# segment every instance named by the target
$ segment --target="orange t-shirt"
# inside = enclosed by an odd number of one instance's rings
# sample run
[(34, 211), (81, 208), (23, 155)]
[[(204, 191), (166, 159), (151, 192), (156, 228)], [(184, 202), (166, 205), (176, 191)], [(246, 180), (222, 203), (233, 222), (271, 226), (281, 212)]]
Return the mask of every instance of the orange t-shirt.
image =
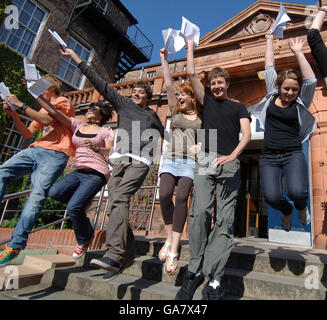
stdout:
[[(40, 130), (43, 130), (42, 138), (38, 141), (31, 144), (30, 147), (41, 147), (45, 149), (58, 151), (66, 154), (69, 156), (74, 156), (75, 152), (75, 147), (72, 141), (72, 133), (71, 129), (65, 126), (58, 121), (54, 120), (46, 127), (40, 123), (34, 120), (31, 123), (32, 126)], [(53, 105), (64, 114), (69, 117), (73, 117), (75, 115), (74, 108), (66, 97), (61, 96), (57, 98), (51, 98), (50, 103)], [(42, 107), (39, 112), (42, 113), (49, 113)]]

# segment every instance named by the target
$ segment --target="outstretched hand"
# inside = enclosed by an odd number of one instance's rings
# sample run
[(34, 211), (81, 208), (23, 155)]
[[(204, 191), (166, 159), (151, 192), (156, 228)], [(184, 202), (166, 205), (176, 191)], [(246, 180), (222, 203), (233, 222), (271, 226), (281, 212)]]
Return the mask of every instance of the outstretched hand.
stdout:
[(161, 48), (163, 49), (160, 49), (160, 58), (163, 60), (167, 60), (168, 58), (168, 52), (165, 48)]
[(273, 40), (274, 36), (270, 31), (270, 30), (266, 32), (265, 37), (267, 41), (269, 40)]
[(67, 48), (64, 50), (60, 48), (60, 53), (61, 51), (62, 56), (66, 57), (71, 58), (78, 64), (82, 61), (76, 53), (72, 50)]
[(303, 41), (298, 38), (292, 39), (294, 38), (290, 38), (288, 42), (290, 48), (294, 54), (301, 53), (303, 52), (303, 47), (305, 43), (305, 41)]

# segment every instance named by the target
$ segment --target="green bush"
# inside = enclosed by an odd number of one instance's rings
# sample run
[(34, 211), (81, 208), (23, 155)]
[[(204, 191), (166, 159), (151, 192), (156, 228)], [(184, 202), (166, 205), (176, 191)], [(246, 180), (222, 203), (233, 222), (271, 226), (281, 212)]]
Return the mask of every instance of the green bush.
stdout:
[[(36, 105), (34, 100), (27, 91), (26, 86), (21, 82), (24, 75), (23, 58), (22, 56), (2, 43), (0, 43), (0, 78), (9, 88), (11, 93), (16, 94), (19, 99), (32, 107)], [(11, 183), (7, 190), (7, 194), (23, 191), (31, 188), (30, 183), (29, 175), (26, 176)], [(56, 212), (42, 212), (39, 217), (36, 226), (39, 227), (59, 219), (62, 218), (63, 214)], [(3, 110), (1, 101), (0, 103), (0, 141), (2, 141), (4, 129), (11, 124), (11, 119)], [(65, 210), (65, 204), (53, 200), (49, 198), (45, 201), (44, 210)], [(1, 2), (0, 9), (0, 22), (3, 18), (4, 8), (11, 2), (6, 0), (6, 6)], [(18, 208), (22, 210), (27, 200), (27, 196), (19, 200)], [(33, 136), (33, 141), (39, 140), (43, 132), (39, 131)], [(15, 218), (5, 224), (14, 227), (18, 221)], [(70, 227), (68, 222), (66, 226)]]

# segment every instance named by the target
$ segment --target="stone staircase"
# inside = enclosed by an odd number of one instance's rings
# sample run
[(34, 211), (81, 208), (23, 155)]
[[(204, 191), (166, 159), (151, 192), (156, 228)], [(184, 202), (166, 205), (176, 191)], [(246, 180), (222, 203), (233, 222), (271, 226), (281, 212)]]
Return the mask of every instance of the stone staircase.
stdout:
[[(116, 277), (106, 280), (106, 271), (93, 268), (89, 266), (90, 259), (103, 256), (104, 251), (91, 251), (74, 266), (48, 269), (42, 277), (40, 284), (16, 290), (2, 292), (5, 297), (13, 299), (43, 299), (47, 300), (64, 299), (105, 300), (173, 300), (183, 280), (189, 258), (189, 247), (187, 241), (182, 241), (179, 260), (180, 270), (176, 275), (172, 276), (165, 274), (162, 263), (158, 260), (158, 253), (165, 240), (161, 238), (153, 238), (137, 236), (137, 257), (134, 264)], [(326, 251), (254, 241), (242, 240), (238, 239), (228, 262), (223, 280), (223, 284), (227, 292), (226, 299), (231, 300), (241, 299), (246, 300), (325, 300), (327, 291), (327, 256)], [(194, 300), (201, 300), (201, 291), (206, 282), (195, 292)]]
[(27, 287), (32, 285), (39, 284), (44, 273), (48, 270), (53, 268), (73, 266), (76, 262), (71, 257), (61, 254), (57, 254), (57, 250), (32, 250), (27, 249), (20, 252), (18, 256), (10, 265), (0, 268), (0, 290), (10, 290)]

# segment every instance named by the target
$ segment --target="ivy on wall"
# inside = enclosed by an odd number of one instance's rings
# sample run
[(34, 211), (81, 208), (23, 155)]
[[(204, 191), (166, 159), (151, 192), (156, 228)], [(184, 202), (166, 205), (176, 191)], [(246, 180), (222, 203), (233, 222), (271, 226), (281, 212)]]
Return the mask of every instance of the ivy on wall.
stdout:
[[(4, 82), (9, 89), (11, 93), (15, 94), (20, 100), (32, 107), (36, 105), (34, 100), (27, 91), (26, 87), (22, 81), (24, 75), (23, 56), (5, 45), (4, 43), (0, 43), (0, 82)], [(30, 188), (30, 179), (28, 175), (11, 183), (6, 193), (11, 193), (23, 191)], [(0, 99), (0, 142), (3, 141), (3, 135), (5, 128), (11, 124), (11, 118), (3, 111), (2, 102)], [(49, 212), (47, 213), (42, 213), (38, 219), (37, 224), (38, 227), (58, 219), (62, 217), (62, 213), (55, 213)], [(44, 208), (46, 210), (65, 210), (65, 206), (66, 205), (48, 198), (45, 203)], [(0, 3), (0, 24), (2, 24), (5, 18), (5, 8), (12, 3), (10, 0), (2, 0)], [(5, 221), (1, 227), (14, 227), (18, 221), (17, 217), (4, 217), (10, 220)], [(28, 197), (20, 198), (20, 202), (17, 205), (18, 209), (22, 209)], [(34, 141), (39, 139), (42, 134), (40, 130), (33, 138)]]

